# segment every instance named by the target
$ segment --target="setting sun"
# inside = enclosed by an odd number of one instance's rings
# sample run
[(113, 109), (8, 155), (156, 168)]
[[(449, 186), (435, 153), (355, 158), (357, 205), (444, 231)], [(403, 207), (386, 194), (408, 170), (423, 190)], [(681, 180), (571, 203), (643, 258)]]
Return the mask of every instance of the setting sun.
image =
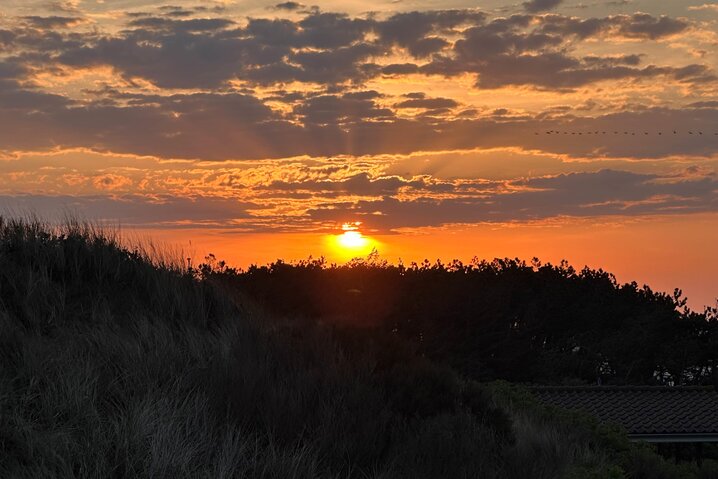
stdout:
[(343, 260), (366, 255), (370, 253), (372, 249), (377, 246), (377, 241), (366, 236), (359, 231), (360, 222), (344, 223), (341, 228), (343, 232), (339, 234), (328, 236), (330, 242), (333, 255)]
[(365, 247), (369, 244), (369, 240), (358, 231), (358, 229), (361, 224), (359, 221), (354, 223), (345, 223), (341, 226), (344, 233), (338, 236), (337, 240), (340, 246), (346, 249), (360, 249)]
[(338, 240), (342, 247), (353, 249), (354, 248), (359, 248), (363, 247), (367, 245), (368, 241), (360, 232), (356, 231), (347, 231), (340, 235)]

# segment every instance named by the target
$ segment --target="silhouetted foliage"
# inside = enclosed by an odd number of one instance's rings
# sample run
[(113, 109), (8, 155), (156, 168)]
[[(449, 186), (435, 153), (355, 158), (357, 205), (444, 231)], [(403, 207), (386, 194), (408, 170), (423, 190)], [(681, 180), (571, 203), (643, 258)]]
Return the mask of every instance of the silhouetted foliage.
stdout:
[[(468, 382), (449, 370), (440, 370), (427, 363), (415, 370), (409, 365), (372, 373), (373, 360), (348, 361), (328, 333), (319, 327), (266, 318), (234, 300), (213, 281), (202, 281), (180, 261), (158, 263), (156, 256), (140, 248), (123, 248), (117, 239), (83, 223), (51, 228), (40, 223), (0, 219), (0, 477), (17, 478), (83, 477), (264, 477), (287, 478), (326, 477), (434, 477), (433, 472), (446, 470), (457, 477), (477, 476), (479, 466), (484, 477), (499, 477), (504, 466), (502, 453), (511, 421), (501, 409), (494, 412), (504, 418), (499, 431), (476, 404), (463, 403)], [(435, 439), (456, 441), (437, 451), (432, 444)]]
[[(648, 286), (639, 287), (636, 283), (619, 284), (611, 273), (586, 268), (578, 271), (565, 262), (558, 265), (542, 264), (535, 258), (531, 263), (515, 259), (476, 260), (469, 264), (440, 262), (393, 266), (374, 260), (356, 261), (343, 266), (327, 265), (322, 259), (289, 264), (279, 261), (264, 267), (251, 266), (247, 271), (220, 270), (204, 264), (201, 275), (223, 280), (278, 315), (317, 319), (348, 330), (368, 329), (376, 342), (389, 335), (411, 343), (410, 348), (420, 355), (446, 364), (477, 380), (505, 379), (513, 381), (547, 383), (687, 384), (709, 383), (718, 354), (718, 316), (715, 309), (696, 314), (685, 307), (685, 299), (678, 290), (672, 295), (652, 291)], [(353, 341), (352, 333), (341, 334), (343, 344)]]
[[(246, 285), (247, 277), (220, 264), (190, 269), (181, 262), (162, 261), (149, 249), (123, 247), (116, 238), (87, 225), (72, 223), (60, 228), (0, 218), (0, 478), (98, 477), (247, 478), (402, 478), (477, 477), (481, 478), (646, 477), (667, 471), (665, 477), (714, 478), (715, 463), (670, 465), (651, 449), (631, 445), (621, 431), (605, 427), (582, 415), (543, 407), (522, 388), (506, 383), (479, 384), (451, 368), (450, 356), (427, 348), (431, 323), (419, 307), (429, 300), (417, 296), (413, 310), (405, 297), (402, 306), (415, 314), (402, 321), (394, 302), (378, 296), (372, 303), (355, 299), (371, 290), (374, 278), (383, 278), (392, 298), (401, 298), (408, 286), (394, 279), (408, 277), (428, 295), (450, 291), (439, 285), (444, 277), (459, 284), (457, 267), (403, 268), (355, 263), (346, 270), (324, 268), (320, 261), (253, 271), (268, 307), (277, 294), (274, 275), (286, 276), (297, 292), (286, 297), (305, 317), (278, 303), (272, 309), (286, 313), (286, 317), (268, 315), (245, 301), (233, 282)], [(333, 301), (317, 302), (319, 288), (335, 281), (359, 290)], [(454, 320), (461, 318), (461, 307), (449, 304)], [(332, 287), (325, 294), (343, 290)]]

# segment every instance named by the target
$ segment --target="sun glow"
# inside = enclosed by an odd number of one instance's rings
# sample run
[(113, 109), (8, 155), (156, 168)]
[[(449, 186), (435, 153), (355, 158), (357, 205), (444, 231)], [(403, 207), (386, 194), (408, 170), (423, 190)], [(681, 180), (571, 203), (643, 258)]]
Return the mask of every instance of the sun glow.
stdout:
[(345, 259), (365, 255), (370, 252), (375, 242), (371, 239), (363, 235), (359, 230), (360, 222), (346, 223), (342, 225), (342, 229), (343, 233), (330, 236), (332, 248), (337, 255)]
[(360, 248), (366, 245), (368, 241), (360, 232), (356, 231), (347, 231), (340, 235), (338, 240), (341, 245), (346, 248)]
[(342, 247), (348, 249), (358, 249), (366, 247), (369, 243), (369, 241), (358, 229), (361, 224), (359, 221), (354, 223), (344, 223), (342, 226), (343, 234), (339, 235), (337, 239), (339, 244)]

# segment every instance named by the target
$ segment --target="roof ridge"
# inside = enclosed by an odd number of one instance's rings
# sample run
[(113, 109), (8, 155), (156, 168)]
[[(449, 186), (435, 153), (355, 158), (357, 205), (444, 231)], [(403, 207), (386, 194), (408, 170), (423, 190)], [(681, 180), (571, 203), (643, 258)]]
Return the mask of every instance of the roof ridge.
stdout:
[(716, 391), (715, 386), (661, 386), (639, 385), (611, 385), (599, 386), (595, 385), (585, 386), (566, 386), (544, 385), (526, 385), (527, 389), (534, 391), (539, 391), (543, 390), (552, 391), (669, 391), (673, 392), (690, 391)]

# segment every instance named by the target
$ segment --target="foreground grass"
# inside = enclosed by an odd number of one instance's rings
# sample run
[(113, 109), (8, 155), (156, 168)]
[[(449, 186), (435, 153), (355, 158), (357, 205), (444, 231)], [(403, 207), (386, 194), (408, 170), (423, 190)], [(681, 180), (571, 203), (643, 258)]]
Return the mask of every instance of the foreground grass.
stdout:
[[(199, 281), (193, 273), (141, 250), (123, 248), (116, 238), (86, 225), (71, 223), (57, 230), (40, 223), (0, 219), (0, 478), (76, 477), (301, 478), (434, 478), (677, 477), (678, 472), (651, 452), (629, 446), (620, 433), (602, 434), (594, 424), (553, 416), (509, 385), (495, 384), (489, 388), (461, 378), (453, 371), (416, 357), (381, 366), (371, 357), (348, 360), (324, 328), (264, 317), (208, 281)], [(710, 477), (708, 470), (682, 468), (683, 477)], [(666, 476), (645, 475), (642, 471), (668, 471)]]

